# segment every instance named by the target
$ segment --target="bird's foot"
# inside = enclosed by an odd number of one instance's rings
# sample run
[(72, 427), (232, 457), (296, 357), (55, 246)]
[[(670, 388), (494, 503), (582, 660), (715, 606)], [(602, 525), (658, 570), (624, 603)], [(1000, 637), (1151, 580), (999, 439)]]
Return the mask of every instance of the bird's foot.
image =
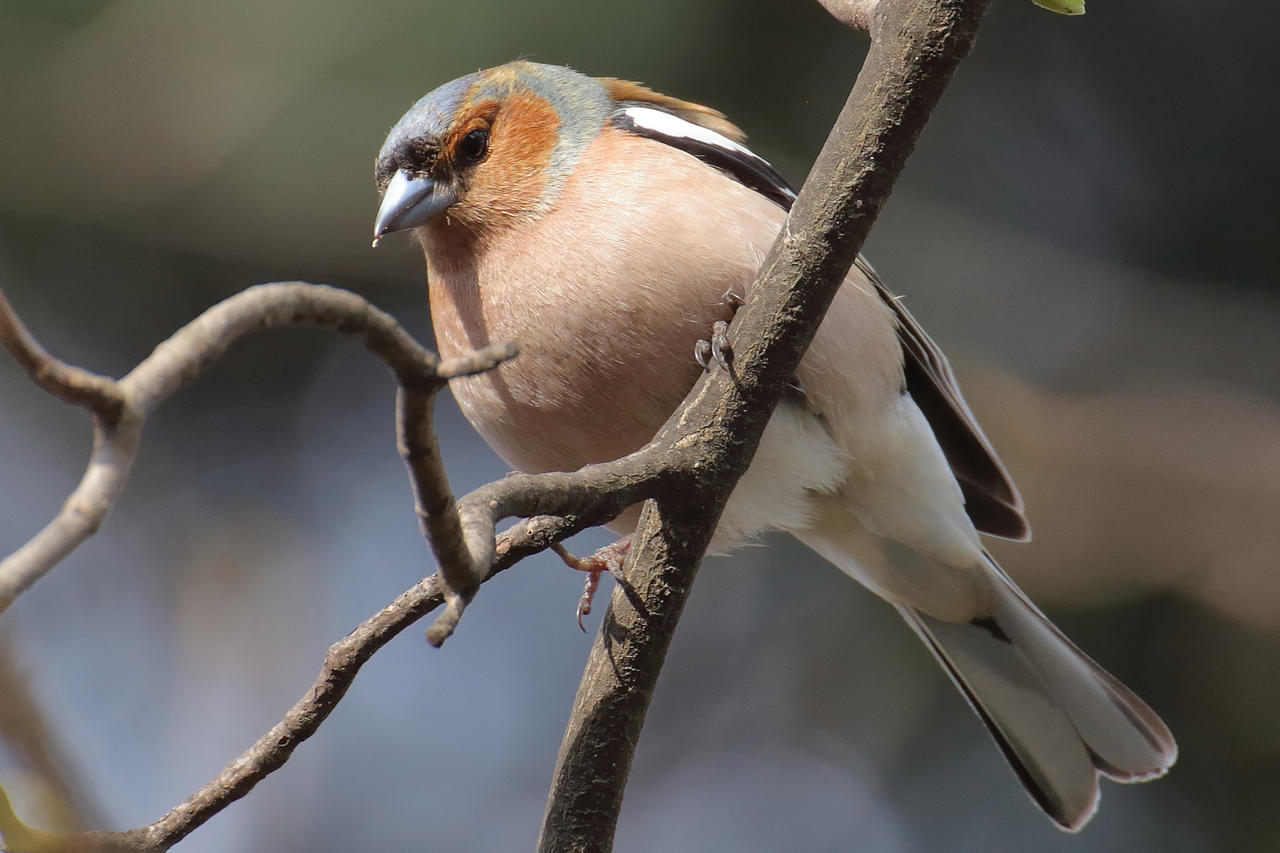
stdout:
[(728, 338), (728, 322), (718, 319), (713, 325), (710, 339), (699, 339), (695, 344), (694, 355), (696, 360), (705, 372), (710, 370), (710, 363), (712, 359), (721, 367), (727, 371), (731, 369), (733, 358), (733, 350)]
[[(708, 371), (712, 359), (726, 371), (730, 370), (733, 359), (733, 350), (728, 338), (728, 322), (719, 320), (713, 324), (710, 339), (699, 339), (695, 344), (694, 357), (704, 371)], [(731, 289), (726, 291), (721, 298), (722, 303), (730, 308), (732, 317), (737, 311), (745, 302), (745, 298)]]
[(586, 633), (582, 618), (590, 613), (594, 595), (598, 587), (601, 574), (607, 572), (618, 581), (622, 582), (622, 563), (631, 544), (632, 536), (628, 535), (609, 545), (602, 547), (588, 557), (579, 557), (569, 552), (563, 545), (557, 543), (551, 547), (565, 564), (572, 569), (587, 573), (583, 591), (577, 606), (576, 615), (578, 626)]

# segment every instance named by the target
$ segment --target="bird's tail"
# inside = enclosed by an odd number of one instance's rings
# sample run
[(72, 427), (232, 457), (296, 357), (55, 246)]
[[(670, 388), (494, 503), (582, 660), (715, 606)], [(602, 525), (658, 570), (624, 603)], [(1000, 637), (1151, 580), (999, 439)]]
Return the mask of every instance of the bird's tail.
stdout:
[(937, 658), (985, 724), (1034, 801), (1061, 827), (1072, 832), (1086, 824), (1098, 803), (1098, 773), (1126, 783), (1162, 776), (1178, 757), (1172, 734), (1157, 715), (1138, 697), (1076, 647), (1025, 597), (988, 555), (989, 572), (984, 573), (992, 589), (992, 616), (967, 623), (946, 622), (901, 604), (897, 608)]

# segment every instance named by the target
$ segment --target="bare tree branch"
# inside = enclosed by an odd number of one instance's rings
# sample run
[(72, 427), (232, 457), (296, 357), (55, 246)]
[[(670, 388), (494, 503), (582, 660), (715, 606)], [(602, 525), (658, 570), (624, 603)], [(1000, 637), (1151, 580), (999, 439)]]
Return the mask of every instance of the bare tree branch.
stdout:
[[(255, 286), (213, 307), (158, 346), (153, 353), (118, 381), (61, 363), (39, 347), (0, 292), (0, 340), (40, 386), (63, 399), (87, 406), (94, 411), (94, 447), (83, 478), (53, 521), (17, 551), (0, 562), (0, 613), (22, 593), (97, 530), (122, 492), (148, 415), (174, 392), (193, 381), (235, 341), (253, 331), (287, 325), (318, 325), (354, 337), (390, 368), (409, 403), (404, 414), (419, 417), (450, 378), (488, 369), (516, 355), (513, 344), (495, 345), (444, 364), (414, 340), (391, 317), (349, 291), (294, 282)], [(416, 496), (429, 496), (424, 505), (446, 515), (455, 514), (428, 417), (402, 433), (415, 460), (437, 459), (436, 464), (409, 463)], [(468, 558), (460, 537), (460, 526), (439, 520), (440, 536), (431, 540), (449, 560), (441, 562), (461, 578), (475, 578), (475, 566), (488, 567), (492, 556), (492, 538)]]
[(0, 612), (6, 609), (17, 597), (97, 531), (122, 491), (136, 451), (142, 423), (124, 412), (116, 424), (112, 427), (95, 414), (93, 449), (84, 475), (55, 518), (23, 546), (0, 562)]
[[(364, 663), (393, 638), (445, 602), (444, 583), (440, 575), (433, 575), (417, 583), (328, 649), (317, 678), (280, 721), (231, 762), (213, 780), (149, 825), (119, 832), (95, 831), (67, 837), (27, 830), (35, 840), (25, 847), (20, 838), (5, 838), (5, 849), (14, 853), (65, 851), (166, 851), (232, 803), (248, 794), (256, 784), (287, 762), (296, 747), (315, 733), (346, 693)], [(497, 539), (493, 562), (482, 580), (486, 581), (521, 561), (590, 525), (579, 519), (543, 516), (522, 520)]]
[(494, 345), (439, 365), (432, 383), (422, 388), (402, 384), (397, 396), (397, 445), (408, 469), (421, 529), (433, 551), (445, 582), (445, 611), (427, 633), (428, 642), (437, 647), (452, 633), (466, 605), (474, 595), (494, 557), (494, 538), (492, 530), (468, 537), (463, 528), (456, 503), (449, 484), (433, 423), (434, 397), (442, 379), (468, 375), (491, 369), (518, 353), (514, 344)]
[[(123, 379), (113, 380), (58, 362), (37, 344), (7, 303), (0, 301), (0, 337), (42, 387), (95, 409), (95, 448), (83, 479), (54, 521), (0, 565), (0, 604), (6, 605), (96, 531), (122, 491), (147, 417), (165, 398), (194, 380), (239, 337), (258, 329), (301, 324), (325, 326), (356, 338), (391, 369), (399, 386), (397, 428), (423, 529), (441, 566), (441, 574), (424, 580), (331, 648), (315, 684), (275, 726), (201, 790), (151, 825), (123, 832), (98, 832), (66, 837), (21, 829), (20, 838), (6, 838), (10, 850), (22, 849), (23, 839), (35, 839), (42, 849), (165, 850), (250, 789), (287, 760), (296, 745), (314, 733), (345, 692), (361, 665), (393, 636), (444, 602), (447, 609), (428, 635), (437, 645), (450, 633), (476, 586), (514, 563), (590, 525), (603, 523), (650, 493), (664, 469), (659, 448), (651, 447), (616, 462), (566, 474), (512, 475), (453, 501), (430, 416), (434, 395), (452, 378), (489, 370), (517, 354), (514, 344), (495, 345), (443, 362), (417, 344), (390, 317), (349, 292), (316, 285), (289, 283), (256, 286), (213, 307), (168, 339)], [(516, 514), (530, 519), (496, 538), (496, 522)], [(104, 401), (114, 407), (111, 424), (97, 410)]]
[(750, 459), (782, 387), (792, 375), (956, 66), (968, 52), (988, 0), (883, 0), (871, 15), (871, 48), (851, 94), (730, 332), (735, 351), (734, 372), (716, 371), (704, 378), (654, 441), (675, 448), (696, 444), (698, 462), (678, 489), (664, 492), (647, 504), (623, 570), (640, 605), (616, 589), (585, 669), (559, 755), (539, 841), (540, 851), (609, 851), (635, 746), (672, 634), (725, 500)]
[[(423, 528), (442, 571), (418, 584), (330, 649), (316, 683), (277, 724), (203, 788), (151, 825), (131, 830), (67, 836), (37, 832), (12, 822), (6, 836), (7, 850), (21, 850), (34, 843), (42, 850), (166, 850), (286, 762), (297, 744), (314, 733), (342, 697), (361, 665), (392, 637), (444, 602), (446, 611), (428, 634), (437, 645), (450, 633), (477, 585), (519, 561), (586, 527), (605, 522), (651, 493), (668, 467), (656, 445), (618, 461), (569, 473), (509, 476), (453, 501), (430, 416), (434, 395), (452, 378), (489, 370), (517, 354), (514, 344), (495, 345), (443, 362), (415, 342), (390, 317), (349, 292), (316, 285), (289, 283), (256, 286), (213, 307), (169, 338), (124, 378), (114, 381), (59, 362), (38, 345), (6, 302), (0, 301), (0, 338), (42, 387), (95, 409), (95, 448), (83, 479), (54, 521), (0, 565), (0, 604), (6, 605), (97, 530), (124, 487), (147, 416), (171, 394), (194, 380), (239, 337), (258, 329), (301, 324), (324, 326), (354, 337), (391, 368), (398, 384), (397, 430)], [(496, 522), (514, 515), (530, 517), (499, 538), (495, 535)], [(98, 408), (110, 404), (111, 424)]]
[(53, 357), (41, 347), (13, 311), (2, 291), (0, 291), (0, 340), (15, 359), (41, 388), (67, 402), (87, 407), (109, 424), (116, 422), (124, 402), (117, 384), (113, 380), (67, 364)]

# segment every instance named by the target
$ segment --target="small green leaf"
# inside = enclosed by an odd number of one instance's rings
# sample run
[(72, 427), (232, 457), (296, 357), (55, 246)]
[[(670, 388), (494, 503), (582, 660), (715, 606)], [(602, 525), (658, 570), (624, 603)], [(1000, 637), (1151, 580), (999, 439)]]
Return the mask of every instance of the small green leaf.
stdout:
[(1085, 14), (1085, 7), (1084, 0), (1031, 0), (1037, 5), (1052, 12), (1065, 15), (1081, 15)]

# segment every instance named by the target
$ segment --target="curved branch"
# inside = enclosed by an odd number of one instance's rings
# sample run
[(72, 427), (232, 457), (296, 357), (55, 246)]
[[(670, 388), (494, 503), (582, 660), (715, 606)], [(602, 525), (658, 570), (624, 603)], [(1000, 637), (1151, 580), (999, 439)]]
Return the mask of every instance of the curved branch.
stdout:
[[(408, 469), (419, 525), (435, 556), (445, 583), (445, 611), (427, 633), (428, 642), (437, 647), (452, 633), (466, 605), (474, 595), (494, 557), (495, 537), (492, 526), (481, 535), (467, 534), (450, 487), (433, 422), (436, 383), (421, 387), (403, 383), (396, 397), (397, 446)], [(514, 344), (493, 345), (440, 364), (435, 373), (435, 379), (469, 375), (491, 369), (516, 355), (518, 350)]]
[[(583, 519), (583, 526), (598, 526), (609, 522), (628, 508), (677, 486), (693, 465), (687, 453), (656, 440), (628, 456), (611, 462), (589, 465), (577, 471), (534, 474), (512, 473), (498, 481), (479, 487), (456, 503), (461, 529), (469, 553), (476, 554), (493, 541), (497, 523), (509, 517), (558, 516)], [(448, 597), (448, 606), (428, 632), (428, 642), (438, 647), (452, 634), (476, 590), (474, 585)]]
[(95, 414), (93, 450), (81, 480), (53, 520), (16, 551), (0, 561), (0, 612), (4, 611), (17, 597), (96, 532), (122, 492), (137, 449), (142, 423), (125, 409), (114, 427)]
[[(204, 787), (150, 825), (122, 832), (96, 832), (66, 837), (39, 834), (44, 849), (165, 850), (240, 797), (288, 760), (297, 744), (314, 733), (340, 701), (361, 666), (392, 637), (444, 603), (445, 613), (427, 635), (437, 644), (451, 631), (475, 587), (519, 561), (591, 525), (603, 524), (677, 474), (684, 455), (651, 445), (623, 459), (574, 472), (533, 475), (514, 474), (453, 501), (431, 420), (433, 397), (451, 378), (489, 370), (516, 355), (515, 345), (495, 345), (443, 362), (417, 344), (390, 317), (349, 292), (318, 285), (291, 283), (255, 286), (215, 306), (174, 334), (121, 380), (93, 377), (104, 399), (120, 401), (114, 424), (95, 412), (95, 447), (83, 480), (51, 525), (0, 564), (0, 604), (8, 603), (97, 530), (124, 487), (147, 416), (170, 395), (194, 380), (239, 338), (255, 330), (298, 324), (321, 325), (357, 338), (391, 369), (399, 386), (397, 429), (423, 527), (442, 572), (417, 584), (330, 649), (315, 683), (281, 720)], [(94, 375), (57, 362), (40, 348), (5, 302), (0, 304), (0, 335), (34, 376), (55, 377), (54, 393)], [(531, 517), (499, 537), (494, 533), (498, 521), (515, 515)]]
[(107, 423), (113, 423), (118, 417), (124, 402), (117, 383), (108, 378), (58, 360), (48, 353), (34, 338), (13, 310), (2, 290), (0, 290), (0, 341), (38, 386), (53, 395), (67, 402), (87, 407)]
[[(323, 326), (352, 337), (387, 365), (415, 412), (429, 411), (431, 399), (451, 378), (490, 369), (517, 354), (513, 344), (494, 345), (443, 364), (402, 329), (394, 319), (355, 294), (327, 286), (294, 282), (256, 285), (216, 305), (173, 334), (123, 378), (114, 380), (62, 363), (40, 348), (0, 292), (0, 340), (41, 387), (64, 399), (92, 408), (95, 419), (94, 447), (85, 474), (54, 520), (14, 553), (0, 561), (0, 611), (99, 529), (124, 488), (147, 417), (162, 401), (197, 378), (236, 341), (250, 332), (287, 325)], [(477, 567), (491, 564), (492, 539), (481, 549), (465, 549), (442, 465), (409, 465), (415, 490), (430, 513), (444, 517), (431, 541), (448, 576), (475, 579)], [(439, 457), (429, 419), (404, 430), (407, 452), (423, 458)]]
[[(516, 355), (515, 345), (494, 345), (442, 363), (411, 339), (392, 319), (352, 293), (322, 286), (292, 283), (255, 286), (217, 305), (174, 334), (121, 380), (93, 377), (104, 398), (120, 402), (113, 425), (95, 413), (95, 448), (82, 482), (52, 524), (0, 564), (0, 603), (6, 604), (96, 531), (123, 489), (147, 416), (170, 395), (195, 379), (236, 340), (252, 331), (284, 325), (317, 324), (355, 337), (393, 370), (399, 387), (397, 428), (424, 530), (441, 566), (441, 573), (420, 582), (331, 648), (314, 684), (285, 717), (199, 791), (152, 824), (123, 832), (96, 832), (66, 837), (39, 834), (45, 849), (166, 850), (285, 763), (298, 743), (312, 735), (342, 698), (362, 664), (395, 635), (444, 603), (447, 611), (427, 635), (438, 645), (452, 628), (475, 587), (526, 557), (588, 527), (606, 522), (677, 474), (684, 455), (651, 445), (623, 459), (574, 472), (534, 475), (514, 474), (453, 501), (431, 421), (433, 396), (452, 378), (489, 370)], [(55, 377), (54, 393), (93, 374), (57, 362), (40, 348), (5, 302), (0, 304), (0, 334), (35, 376)], [(499, 537), (494, 533), (497, 521), (516, 515), (531, 517)], [(449, 572), (462, 579), (456, 586), (448, 581)]]
[(286, 326), (309, 325), (325, 327), (354, 338), (389, 367), (399, 383), (441, 387), (444, 379), (438, 375), (439, 361), (435, 354), (420, 345), (390, 316), (348, 290), (300, 282), (262, 284), (251, 287), (215, 305), (169, 337), (118, 383), (129, 405), (144, 416), (179, 389), (195, 380), (234, 343), (251, 332)]

